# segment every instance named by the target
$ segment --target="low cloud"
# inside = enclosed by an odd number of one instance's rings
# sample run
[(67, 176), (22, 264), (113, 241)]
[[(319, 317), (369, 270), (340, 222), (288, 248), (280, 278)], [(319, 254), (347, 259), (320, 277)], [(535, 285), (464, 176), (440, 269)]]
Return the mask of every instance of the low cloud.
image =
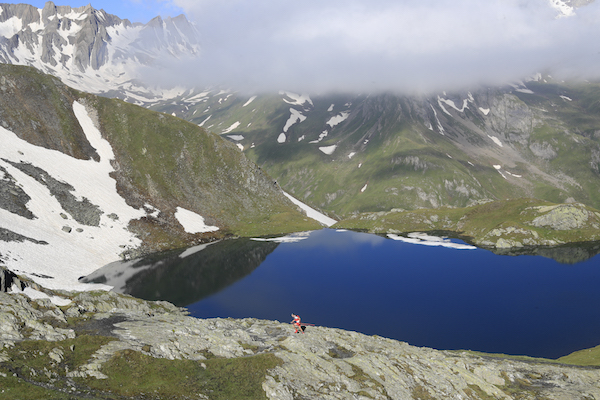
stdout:
[(549, 72), (555, 76), (595, 80), (600, 73), (600, 45), (596, 38), (600, 37), (600, 3), (593, 3), (578, 9), (570, 16), (562, 16), (549, 0), (373, 0), (290, 1), (286, 0), (205, 0), (199, 1), (173, 0), (172, 3), (184, 9), (199, 31), (202, 50), (199, 58), (161, 65), (163, 79), (168, 71), (171, 83), (191, 83), (203, 86), (223, 85), (236, 90), (267, 91), (283, 89), (304, 92), (350, 91), (369, 92), (381, 91), (424, 92), (439, 90), (453, 90), (481, 85), (493, 85), (524, 79), (538, 72)]

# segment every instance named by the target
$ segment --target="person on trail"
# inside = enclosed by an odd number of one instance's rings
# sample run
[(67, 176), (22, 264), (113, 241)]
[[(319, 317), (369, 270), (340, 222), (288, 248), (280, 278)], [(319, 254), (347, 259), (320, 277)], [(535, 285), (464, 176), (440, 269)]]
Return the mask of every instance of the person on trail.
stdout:
[(302, 332), (304, 335), (304, 329), (302, 329), (301, 323), (301, 319), (299, 316), (292, 313), (291, 316), (293, 317), (293, 321), (290, 323), (294, 324), (295, 328), (296, 328), (295, 333)]

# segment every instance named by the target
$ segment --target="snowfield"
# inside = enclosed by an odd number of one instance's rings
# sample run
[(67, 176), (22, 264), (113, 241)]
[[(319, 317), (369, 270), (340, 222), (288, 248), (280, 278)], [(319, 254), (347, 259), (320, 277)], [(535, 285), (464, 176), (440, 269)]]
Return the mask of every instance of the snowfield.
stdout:
[(291, 105), (296, 105), (301, 106), (305, 104), (306, 103), (310, 104), (312, 107), (313, 103), (309, 95), (305, 94), (301, 94), (301, 95), (294, 93), (290, 92), (280, 91), (279, 93), (288, 97), (292, 101), (285, 99), (287, 98), (283, 98), (283, 101)]
[(226, 134), (234, 130), (240, 126), (240, 122), (238, 121), (237, 121), (234, 123), (229, 127), (221, 132), (221, 135)]
[(288, 129), (293, 125), (300, 122), (303, 122), (307, 117), (297, 110), (293, 108), (289, 108), (290, 114), (290, 116), (287, 121), (283, 129), (283, 133), (287, 133)]
[(432, 246), (438, 246), (462, 250), (470, 250), (477, 249), (477, 247), (465, 244), (453, 243), (448, 239), (440, 237), (428, 235), (423, 233), (415, 232), (408, 234), (408, 238), (401, 236), (393, 234), (386, 235), (391, 239), (408, 243), (421, 245)]
[(330, 145), (332, 146), (319, 147), (319, 150), (328, 155), (332, 155), (335, 150), (336, 150), (337, 146), (338, 145)]
[(343, 112), (338, 115), (332, 117), (325, 123), (328, 125), (333, 128), (335, 126), (341, 123), (347, 119), (351, 113), (347, 112)]
[(305, 211), (307, 216), (319, 222), (324, 226), (329, 227), (336, 223), (337, 221), (321, 213), (298, 200), (289, 194), (285, 192), (282, 193), (295, 204)]
[[(110, 286), (98, 284), (86, 284), (78, 282), (78, 278), (89, 274), (103, 266), (120, 259), (120, 255), (128, 249), (138, 247), (142, 242), (128, 231), (129, 221), (149, 215), (146, 211), (130, 207), (117, 192), (115, 180), (108, 175), (113, 171), (110, 161), (115, 158), (112, 148), (94, 125), (84, 106), (74, 101), (73, 110), (89, 142), (97, 151), (101, 161), (76, 159), (61, 152), (33, 145), (19, 138), (12, 132), (0, 127), (0, 167), (7, 172), (0, 175), (0, 181), (6, 185), (14, 183), (30, 197), (25, 206), (35, 216), (31, 219), (0, 208), (0, 230), (19, 235), (21, 240), (0, 241), (0, 262), (16, 274), (25, 275), (46, 288), (79, 291), (101, 289), (109, 290)], [(36, 179), (21, 171), (17, 166), (34, 167), (44, 171), (49, 177), (72, 186), (72, 193), (78, 202), (87, 202), (89, 206), (100, 211), (99, 224), (95, 226), (78, 222), (61, 204), (51, 192), (43, 177)], [(205, 225), (201, 216), (181, 209), (177, 218), (188, 232), (197, 232), (217, 228)], [(156, 213), (156, 208), (149, 206), (150, 213)]]
[(215, 226), (210, 226), (206, 225), (203, 217), (198, 214), (183, 208), (177, 206), (177, 210), (175, 214), (175, 217), (184, 228), (185, 232), (194, 234), (195, 233), (200, 233), (211, 232), (219, 230), (219, 228)]

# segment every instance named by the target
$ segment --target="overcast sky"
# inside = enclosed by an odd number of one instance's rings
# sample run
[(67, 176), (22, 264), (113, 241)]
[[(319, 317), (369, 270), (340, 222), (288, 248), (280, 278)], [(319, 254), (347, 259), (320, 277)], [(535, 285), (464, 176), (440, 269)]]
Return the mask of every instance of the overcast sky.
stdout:
[(255, 91), (284, 89), (299, 91), (322, 92), (331, 90), (371, 92), (385, 90), (409, 92), (468, 88), (479, 84), (490, 85), (527, 78), (537, 72), (551, 71), (555, 76), (576, 76), (582, 78), (598, 78), (600, 71), (600, 0), (576, 10), (573, 15), (560, 17), (559, 11), (551, 6), (551, 0), (272, 0), (158, 0), (145, 1), (124, 0), (117, 2), (106, 1), (92, 6), (134, 21), (133, 8), (165, 16), (183, 13), (195, 23), (203, 47), (200, 58), (175, 64), (165, 64), (159, 76), (205, 86), (224, 85), (234, 89)]

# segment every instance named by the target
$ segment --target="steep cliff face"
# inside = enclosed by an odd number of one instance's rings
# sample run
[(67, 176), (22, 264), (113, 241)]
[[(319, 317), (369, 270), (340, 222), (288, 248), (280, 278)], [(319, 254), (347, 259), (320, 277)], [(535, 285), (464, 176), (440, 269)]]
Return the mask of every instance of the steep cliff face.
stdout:
[(198, 35), (195, 29), (183, 15), (173, 18), (156, 17), (147, 24), (133, 23), (87, 5), (83, 7), (56, 6), (51, 2), (47, 2), (42, 10), (26, 4), (0, 4), (0, 62), (14, 64), (33, 66), (43, 72), (57, 76), (72, 87), (94, 93), (111, 93), (125, 97), (132, 95), (137, 99), (147, 100), (161, 95), (161, 91), (155, 91), (137, 82), (139, 68), (152, 64), (158, 58), (198, 55), (199, 47)]

